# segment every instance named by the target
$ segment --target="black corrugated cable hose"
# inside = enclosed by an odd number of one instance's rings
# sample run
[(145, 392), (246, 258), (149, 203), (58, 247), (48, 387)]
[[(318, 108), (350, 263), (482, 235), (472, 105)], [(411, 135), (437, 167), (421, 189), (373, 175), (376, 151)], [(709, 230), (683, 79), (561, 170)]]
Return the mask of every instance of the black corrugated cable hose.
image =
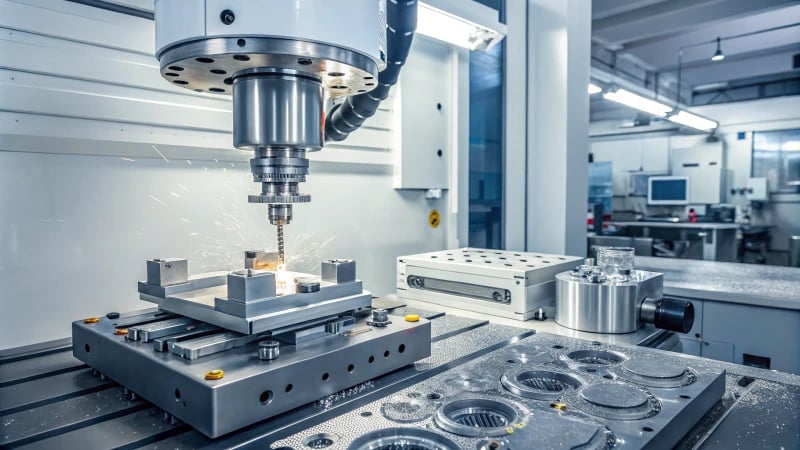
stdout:
[(417, 23), (417, 0), (387, 0), (387, 67), (378, 75), (378, 87), (367, 93), (348, 97), (343, 103), (336, 105), (329, 111), (325, 126), (325, 141), (342, 141), (352, 132), (360, 127), (366, 119), (374, 115), (380, 103), (388, 97), (391, 87), (397, 83), (401, 68), (405, 63), (409, 53)]

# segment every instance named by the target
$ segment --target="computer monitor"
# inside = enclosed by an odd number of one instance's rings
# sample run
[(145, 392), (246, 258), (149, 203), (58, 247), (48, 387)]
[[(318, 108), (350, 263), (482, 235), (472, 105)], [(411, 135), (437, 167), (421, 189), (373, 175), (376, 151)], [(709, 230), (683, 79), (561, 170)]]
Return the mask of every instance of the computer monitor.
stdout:
[(689, 202), (689, 178), (677, 176), (657, 176), (648, 178), (648, 205), (687, 205)]

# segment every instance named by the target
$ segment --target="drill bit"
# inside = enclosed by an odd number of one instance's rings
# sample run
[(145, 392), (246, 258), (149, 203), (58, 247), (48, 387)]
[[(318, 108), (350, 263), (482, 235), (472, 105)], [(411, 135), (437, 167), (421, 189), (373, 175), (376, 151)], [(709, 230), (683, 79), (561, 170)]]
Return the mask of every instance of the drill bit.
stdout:
[(283, 223), (279, 222), (277, 225), (277, 234), (278, 252), (281, 266), (285, 264), (285, 257), (284, 238), (284, 234)]

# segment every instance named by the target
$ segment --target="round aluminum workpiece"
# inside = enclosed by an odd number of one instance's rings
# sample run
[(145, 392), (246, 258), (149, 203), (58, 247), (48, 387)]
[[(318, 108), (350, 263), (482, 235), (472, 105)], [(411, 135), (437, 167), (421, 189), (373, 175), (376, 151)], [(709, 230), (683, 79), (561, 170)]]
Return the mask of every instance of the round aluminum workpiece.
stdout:
[(661, 404), (652, 394), (641, 388), (628, 383), (612, 382), (600, 382), (583, 387), (564, 396), (563, 400), (569, 407), (577, 409), (592, 415), (609, 419), (622, 420), (638, 420), (653, 416), (661, 411)]
[(650, 387), (663, 388), (676, 388), (688, 385), (694, 383), (697, 378), (696, 374), (690, 369), (683, 366), (665, 361), (650, 359), (631, 359), (610, 370), (613, 374), (622, 379), (638, 384)]
[(363, 435), (353, 441), (347, 450), (460, 450), (460, 448), (456, 443), (437, 433), (419, 428), (401, 428), (387, 428), (373, 431)]
[(619, 364), (629, 358), (625, 355), (618, 352), (603, 350), (590, 350), (576, 350), (565, 354), (565, 356), (568, 360), (583, 364), (597, 366), (607, 366)]
[(446, 402), (440, 406), (434, 417), (436, 425), (448, 432), (467, 437), (501, 436), (509, 434), (508, 428), (514, 429), (522, 424), (524, 413), (520, 407), (506, 399), (482, 397), (463, 398)]
[(540, 400), (554, 401), (570, 391), (580, 388), (583, 384), (580, 379), (568, 374), (553, 371), (535, 370), (523, 368), (508, 371), (501, 378), (502, 385), (509, 391), (519, 396)]

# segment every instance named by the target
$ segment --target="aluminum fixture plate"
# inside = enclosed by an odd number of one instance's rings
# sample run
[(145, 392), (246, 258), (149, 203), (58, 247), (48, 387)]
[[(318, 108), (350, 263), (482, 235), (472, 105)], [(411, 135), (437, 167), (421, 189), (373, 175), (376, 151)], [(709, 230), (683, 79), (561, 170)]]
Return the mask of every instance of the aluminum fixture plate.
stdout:
[(398, 295), (400, 299), (424, 301), (436, 304), (521, 320), (528, 320), (539, 307), (544, 308), (551, 317), (554, 312), (555, 288), (554, 279), (558, 273), (572, 269), (581, 263), (583, 258), (570, 256), (471, 248), (463, 248), (399, 257), (397, 268), (398, 273), (397, 282)]
[[(305, 343), (299, 346), (282, 345), (277, 360), (259, 361), (257, 341), (188, 362), (171, 352), (156, 352), (152, 343), (128, 340), (125, 336), (115, 334), (119, 322), (102, 317), (98, 323), (73, 322), (73, 356), (208, 436), (217, 437), (374, 378), (430, 356), (431, 327), (429, 321), (407, 322), (397, 316), (389, 326), (381, 328), (368, 327), (361, 320), (352, 331)], [(213, 370), (224, 370), (224, 377), (218, 380), (205, 380), (205, 374)], [(142, 322), (155, 319), (156, 311), (139, 317)]]
[(281, 290), (286, 293), (277, 296), (244, 302), (229, 299), (226, 283), (227, 273), (216, 272), (189, 277), (188, 282), (166, 286), (160, 286), (139, 282), (140, 299), (158, 304), (160, 309), (243, 334), (254, 334), (266, 332), (276, 333), (299, 324), (307, 323), (318, 319), (365, 308), (371, 306), (371, 294), (363, 289), (361, 280), (337, 283), (320, 281), (321, 289), (316, 292), (298, 294), (294, 292), (295, 285), (293, 280), (306, 277), (318, 278), (309, 274), (290, 272), (285, 272), (287, 286)]
[[(725, 369), (711, 368), (695, 359), (672, 356), (663, 352), (631, 347), (596, 345), (589, 341), (538, 333), (509, 347), (502, 348), (464, 365), (407, 388), (395, 394), (273, 443), (272, 448), (305, 448), (306, 443), (323, 436), (332, 441), (329, 450), (366, 449), (391, 437), (396, 442), (415, 442), (420, 439), (416, 430), (425, 429), (424, 441), (441, 445), (421, 448), (468, 449), (482, 448), (513, 449), (525, 448), (650, 449), (668, 449), (675, 446), (721, 398), (725, 391)], [(645, 361), (686, 368), (698, 376), (692, 383), (681, 387), (659, 388), (618, 380), (610, 369), (620, 365), (621, 360), (604, 364), (589, 364), (566, 357), (577, 352), (585, 356), (591, 352), (624, 355), (624, 361)], [(603, 416), (601, 410), (573, 408), (572, 403), (562, 404), (565, 399), (573, 397), (593, 398), (592, 390), (604, 383), (612, 383), (636, 392), (658, 405), (657, 413), (640, 419), (610, 419)], [(521, 382), (526, 378), (520, 376), (525, 370), (534, 372), (535, 377), (545, 379), (548, 372), (571, 375), (570, 383), (580, 382), (578, 387), (559, 391), (550, 383), (530, 382), (525, 388), (547, 390), (550, 395), (534, 398), (507, 390), (500, 379), (511, 370)], [(458, 427), (440, 427), (441, 416), (453, 411), (457, 423), (477, 423), (468, 433), (456, 434), (445, 429), (458, 431)], [(640, 399), (627, 399), (617, 410), (641, 408)], [(511, 419), (508, 427), (497, 437), (495, 424)], [(507, 406), (494, 411), (488, 399)], [(618, 403), (613, 399), (600, 399), (598, 403)], [(474, 399), (474, 409), (468, 411), (469, 401)], [(519, 355), (537, 355), (530, 360)], [(404, 411), (404, 415), (398, 417), (395, 411)], [(483, 426), (486, 433), (476, 433)]]

